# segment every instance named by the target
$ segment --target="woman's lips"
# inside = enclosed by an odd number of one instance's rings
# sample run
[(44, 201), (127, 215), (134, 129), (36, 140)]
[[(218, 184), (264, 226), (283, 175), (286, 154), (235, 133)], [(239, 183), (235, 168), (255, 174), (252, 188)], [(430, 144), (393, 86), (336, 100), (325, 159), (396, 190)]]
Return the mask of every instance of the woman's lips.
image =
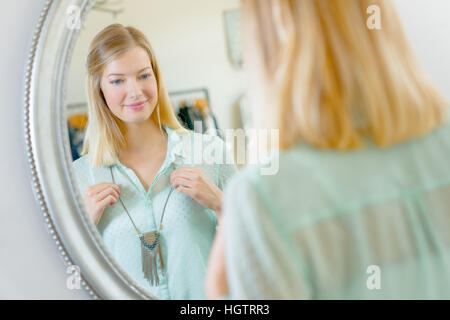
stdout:
[(144, 104), (148, 101), (143, 101), (141, 102), (128, 105), (125, 105), (126, 107), (131, 109), (133, 110), (137, 110), (141, 109), (146, 105)]

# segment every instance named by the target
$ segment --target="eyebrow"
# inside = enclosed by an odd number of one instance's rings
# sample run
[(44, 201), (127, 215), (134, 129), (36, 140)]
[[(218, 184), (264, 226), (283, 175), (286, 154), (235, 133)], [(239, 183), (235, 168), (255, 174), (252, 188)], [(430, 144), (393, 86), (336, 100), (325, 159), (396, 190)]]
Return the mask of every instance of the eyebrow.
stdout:
[[(118, 76), (122, 76), (125, 74), (114, 73), (112, 73), (108, 75), (108, 77), (114, 75)], [(150, 68), (151, 67), (146, 67), (144, 68), (137, 72), (139, 73), (145, 70)]]

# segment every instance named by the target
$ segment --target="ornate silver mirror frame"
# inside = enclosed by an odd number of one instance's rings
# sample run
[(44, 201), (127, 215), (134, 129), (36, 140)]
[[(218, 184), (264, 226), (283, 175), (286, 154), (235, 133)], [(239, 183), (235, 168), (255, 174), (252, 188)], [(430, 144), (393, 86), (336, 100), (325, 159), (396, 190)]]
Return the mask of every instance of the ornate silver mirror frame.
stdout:
[(94, 225), (90, 220), (76, 186), (76, 180), (71, 166), (72, 162), (64, 101), (70, 61), (74, 45), (84, 20), (96, 0), (48, 0), (44, 6), (34, 33), (25, 71), (24, 98), (24, 113), (25, 143), (31, 175), (34, 195), (42, 211), (48, 230), (58, 249), (67, 267), (74, 265), (79, 267), (81, 285), (93, 299), (157, 299), (141, 287), (124, 272), (109, 253)]

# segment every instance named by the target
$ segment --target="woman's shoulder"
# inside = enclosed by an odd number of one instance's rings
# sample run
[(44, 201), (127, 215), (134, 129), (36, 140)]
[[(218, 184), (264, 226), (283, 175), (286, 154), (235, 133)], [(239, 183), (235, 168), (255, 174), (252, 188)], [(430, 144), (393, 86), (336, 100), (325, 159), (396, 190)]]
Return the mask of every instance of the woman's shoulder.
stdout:
[(232, 151), (221, 137), (216, 134), (207, 132), (206, 133), (202, 133), (191, 131), (185, 131), (177, 133), (178, 137), (177, 136), (178, 142), (181, 142), (186, 153), (191, 155), (193, 154), (207, 156), (215, 158), (219, 155), (222, 157), (226, 155), (228, 158), (232, 158)]
[(208, 132), (202, 133), (191, 131), (188, 132), (189, 136), (195, 140), (193, 141), (197, 140), (201, 141), (206, 144), (213, 144), (223, 146), (225, 146), (225, 143), (223, 139), (216, 134), (214, 133)]
[(224, 140), (215, 133), (209, 132), (201, 133), (190, 130), (182, 130), (172, 129), (167, 126), (165, 128), (169, 136), (169, 139), (175, 142), (181, 142), (187, 145), (189, 145), (193, 143), (198, 145), (204, 147), (210, 145), (221, 146), (219, 147), (225, 148), (225, 144)]
[(72, 162), (73, 167), (77, 170), (82, 169), (84, 169), (88, 167), (89, 165), (89, 159), (88, 154), (85, 154), (80, 157)]
[(262, 206), (274, 212), (295, 212), (299, 211), (300, 207), (304, 208), (303, 212), (308, 212), (313, 208), (320, 197), (318, 195), (323, 188), (324, 180), (318, 177), (322, 175), (318, 167), (311, 165), (318, 159), (313, 159), (296, 149), (273, 153), (256, 164), (251, 164), (244, 167), (229, 180), (227, 192), (234, 197), (238, 197), (239, 194), (246, 195), (242, 199), (246, 197), (256, 199), (259, 203), (255, 203), (255, 206)]
[(250, 183), (259, 185), (262, 184), (271, 184), (277, 182), (286, 182), (286, 178), (297, 174), (302, 171), (308, 171), (307, 167), (303, 165), (301, 160), (295, 149), (287, 152), (281, 151), (272, 152), (268, 155), (262, 158), (257, 159), (257, 163), (249, 164), (245, 165), (240, 171), (236, 179), (242, 181), (240, 182), (246, 181)]
[(92, 184), (91, 181), (91, 174), (89, 166), (88, 156), (89, 155), (85, 154), (72, 162), (72, 167), (74, 171), (76, 180), (81, 192), (82, 193), (86, 188), (87, 187)]

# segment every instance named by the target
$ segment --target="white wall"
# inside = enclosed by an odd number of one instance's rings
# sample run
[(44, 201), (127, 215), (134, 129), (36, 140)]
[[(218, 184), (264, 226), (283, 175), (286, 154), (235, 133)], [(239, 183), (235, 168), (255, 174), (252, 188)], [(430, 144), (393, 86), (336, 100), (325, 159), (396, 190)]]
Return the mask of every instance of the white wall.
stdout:
[(14, 1), (2, 1), (2, 9), (0, 13), (0, 28), (2, 43), (0, 54), (0, 67), (1, 73), (0, 84), (2, 100), (2, 116), (0, 120), (0, 176), (2, 180), (0, 187), (0, 299), (87, 299), (88, 295), (82, 290), (70, 290), (66, 288), (66, 276), (64, 264), (59, 256), (56, 246), (46, 230), (43, 217), (39, 207), (33, 197), (25, 149), (23, 118), (23, 95), (24, 69), (33, 35), (41, 10), (45, 2), (44, 0), (18, 0)]
[[(30, 179), (25, 151), (23, 133), (23, 91), (24, 67), (32, 37), (44, 0), (16, 0), (2, 2), (3, 7), (0, 13), (0, 25), (1, 39), (9, 39), (3, 42), (0, 54), (0, 68), (2, 75), (0, 82), (2, 97), (2, 116), (0, 120), (0, 176), (2, 180), (0, 187), (0, 299), (84, 299), (89, 297), (82, 291), (70, 291), (65, 286), (66, 277), (64, 265), (60, 259), (55, 246), (47, 232), (41, 212), (32, 195)], [(450, 58), (450, 23), (447, 19), (450, 11), (450, 0), (396, 0), (407, 31), (417, 52), (430, 76), (448, 97), (450, 90)]]
[(428, 1), (418, 0), (395, 0), (399, 14), (402, 20), (404, 29), (410, 40), (413, 49), (421, 61), (424, 69), (437, 86), (443, 93), (446, 98), (450, 100), (450, 17), (450, 1), (446, 0), (432, 0)]

